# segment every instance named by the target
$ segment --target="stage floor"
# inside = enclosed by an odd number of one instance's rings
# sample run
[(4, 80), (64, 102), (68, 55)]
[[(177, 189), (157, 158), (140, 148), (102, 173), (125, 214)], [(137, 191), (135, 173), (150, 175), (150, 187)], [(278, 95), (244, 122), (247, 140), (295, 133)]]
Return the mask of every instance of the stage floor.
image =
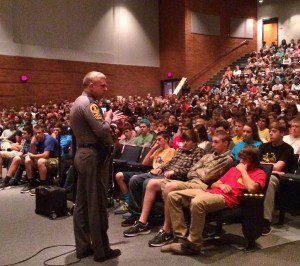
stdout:
[[(242, 241), (241, 234), (241, 226), (237, 224), (223, 226), (227, 233), (221, 239), (206, 242), (203, 249), (203, 254), (195, 257), (179, 256), (161, 253), (159, 248), (150, 248), (147, 243), (155, 234), (159, 228), (155, 228), (151, 234), (132, 238), (124, 238), (122, 233), (124, 229), (120, 225), (123, 217), (110, 214), (109, 219), (110, 224), (109, 235), (112, 247), (121, 249), (122, 255), (118, 258), (102, 263), (106, 265), (200, 265), (202, 264), (221, 265), (227, 264), (234, 265), (299, 265), (300, 259), (300, 217), (287, 216), (285, 225), (274, 230), (270, 236), (262, 237), (258, 240), (259, 247), (256, 251), (247, 253), (240, 250)], [(35, 197), (28, 194), (20, 194), (21, 186), (10, 189), (0, 191), (0, 208), (1, 212), (0, 225), (0, 265), (10, 264), (25, 259), (45, 247), (55, 245), (74, 245), (74, 240), (72, 222), (72, 216), (63, 219), (51, 220), (46, 217), (35, 214)], [(58, 247), (46, 250), (30, 260), (19, 265), (42, 265), (45, 260), (71, 250), (73, 247)], [(51, 264), (65, 264), (76, 260), (75, 251), (52, 261)], [(75, 265), (99, 265), (90, 257), (84, 259)]]

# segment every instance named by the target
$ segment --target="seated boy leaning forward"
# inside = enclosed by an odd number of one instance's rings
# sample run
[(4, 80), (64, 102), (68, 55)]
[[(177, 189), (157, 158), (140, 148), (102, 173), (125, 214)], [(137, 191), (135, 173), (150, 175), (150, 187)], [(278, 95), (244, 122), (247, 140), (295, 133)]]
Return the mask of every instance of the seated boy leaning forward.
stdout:
[(156, 140), (154, 144), (144, 159), (141, 165), (151, 165), (152, 163), (153, 168), (149, 173), (139, 172), (118, 172), (116, 175), (116, 181), (121, 191), (123, 196), (124, 204), (122, 204), (115, 209), (115, 214), (122, 214), (128, 211), (129, 197), (129, 193), (127, 185), (132, 177), (136, 175), (144, 175), (146, 179), (151, 177), (151, 172), (158, 168), (163, 166), (171, 160), (175, 153), (175, 149), (170, 148), (169, 144), (170, 138), (170, 134), (165, 131), (161, 131), (156, 136)]
[[(202, 235), (205, 223), (205, 219), (206, 213), (214, 212), (226, 208), (224, 207), (235, 208), (240, 204), (242, 197), (243, 189), (251, 193), (256, 193), (262, 190), (265, 185), (266, 179), (266, 175), (263, 170), (258, 168), (259, 164), (260, 154), (259, 149), (253, 146), (246, 146), (239, 152), (240, 162), (236, 167), (232, 167), (227, 173), (216, 182), (212, 184), (210, 189), (205, 190), (197, 189), (190, 189), (170, 192), (166, 200), (169, 201), (169, 208), (172, 226), (176, 239), (173, 243), (163, 246), (161, 252), (172, 252), (181, 255), (195, 255), (200, 253), (203, 240)], [(183, 210), (184, 207), (189, 207), (191, 212), (191, 222), (189, 231), (185, 221)]]
[(53, 169), (53, 168), (57, 168), (58, 162), (58, 158), (57, 160), (59, 150), (58, 148), (58, 144), (57, 140), (45, 132), (45, 129), (41, 126), (34, 126), (34, 136), (31, 141), (30, 148), (30, 152), (26, 153), (25, 162), (26, 173), (29, 181), (28, 185), (24, 187), (20, 192), (23, 193), (30, 192), (32, 195), (35, 194), (35, 188), (36, 186), (34, 178), (34, 169), (37, 169), (39, 173), (39, 181), (40, 185), (45, 185), (47, 182), (47, 172)]

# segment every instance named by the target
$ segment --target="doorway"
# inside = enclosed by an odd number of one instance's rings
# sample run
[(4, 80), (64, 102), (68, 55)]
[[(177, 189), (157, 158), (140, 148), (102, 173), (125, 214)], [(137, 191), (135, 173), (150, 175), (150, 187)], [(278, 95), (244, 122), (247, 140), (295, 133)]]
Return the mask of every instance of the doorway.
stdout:
[(170, 79), (166, 80), (163, 80), (161, 81), (162, 95), (163, 96), (170, 94), (173, 94), (174, 91), (180, 81), (180, 79)]
[(263, 20), (263, 29), (262, 34), (263, 32), (262, 40), (266, 42), (266, 44), (270, 47), (273, 41), (277, 46), (278, 44), (278, 18), (272, 18), (270, 19)]

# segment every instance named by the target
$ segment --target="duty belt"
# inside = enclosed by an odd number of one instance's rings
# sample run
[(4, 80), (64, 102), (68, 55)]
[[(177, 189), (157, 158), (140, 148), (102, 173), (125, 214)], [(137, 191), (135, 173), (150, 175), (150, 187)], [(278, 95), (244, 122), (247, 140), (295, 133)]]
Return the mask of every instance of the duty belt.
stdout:
[(86, 143), (82, 144), (78, 144), (78, 148), (94, 148), (99, 149), (100, 148), (98, 144), (94, 143)]
[(113, 147), (114, 147), (113, 145), (105, 147), (101, 147), (99, 144), (93, 143), (86, 143), (82, 144), (78, 144), (77, 148), (93, 148), (95, 149), (103, 155), (106, 156), (112, 153), (113, 151)]

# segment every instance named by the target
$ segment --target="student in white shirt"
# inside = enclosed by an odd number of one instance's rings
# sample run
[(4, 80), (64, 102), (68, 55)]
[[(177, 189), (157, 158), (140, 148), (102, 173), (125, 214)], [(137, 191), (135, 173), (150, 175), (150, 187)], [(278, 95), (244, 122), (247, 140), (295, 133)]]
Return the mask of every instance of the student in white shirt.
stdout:
[(287, 135), (283, 137), (283, 141), (287, 143), (293, 147), (294, 151), (295, 154), (299, 154), (300, 156), (300, 115), (292, 120), (292, 122), (291, 126), (289, 130), (289, 135)]

